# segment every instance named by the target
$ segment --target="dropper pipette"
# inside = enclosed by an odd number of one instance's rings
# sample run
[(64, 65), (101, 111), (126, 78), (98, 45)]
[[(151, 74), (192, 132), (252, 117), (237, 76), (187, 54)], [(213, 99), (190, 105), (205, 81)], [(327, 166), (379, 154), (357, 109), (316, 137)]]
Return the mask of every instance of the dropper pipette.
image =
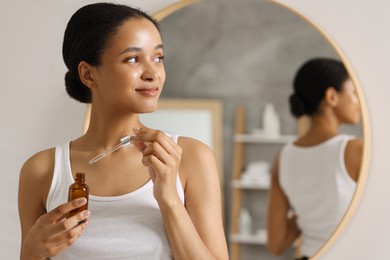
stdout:
[(130, 140), (130, 136), (128, 135), (126, 135), (121, 138), (119, 143), (103, 152), (98, 155), (90, 160), (89, 163), (89, 164), (93, 164), (103, 158), (122, 147), (124, 148), (128, 148), (132, 143)]

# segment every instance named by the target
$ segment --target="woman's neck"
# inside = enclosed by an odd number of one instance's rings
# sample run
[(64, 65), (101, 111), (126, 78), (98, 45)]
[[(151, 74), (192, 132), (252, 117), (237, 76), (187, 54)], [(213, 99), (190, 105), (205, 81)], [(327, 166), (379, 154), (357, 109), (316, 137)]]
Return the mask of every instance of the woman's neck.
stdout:
[(308, 132), (312, 132), (312, 133), (328, 135), (333, 136), (338, 134), (339, 130), (339, 121), (335, 117), (323, 115), (313, 115), (311, 118), (310, 127)]
[(336, 117), (329, 115), (321, 114), (311, 116), (310, 121), (310, 125), (308, 129), (304, 135), (295, 142), (296, 145), (305, 146), (310, 146), (319, 144), (339, 134), (339, 122)]
[(100, 114), (98, 115), (92, 111), (88, 128), (85, 134), (80, 138), (77, 141), (81, 146), (88, 150), (102, 149), (106, 149), (115, 145), (119, 142), (120, 138), (126, 135), (131, 135), (134, 128), (139, 128), (143, 126), (139, 120), (139, 114), (115, 115), (104, 115)]

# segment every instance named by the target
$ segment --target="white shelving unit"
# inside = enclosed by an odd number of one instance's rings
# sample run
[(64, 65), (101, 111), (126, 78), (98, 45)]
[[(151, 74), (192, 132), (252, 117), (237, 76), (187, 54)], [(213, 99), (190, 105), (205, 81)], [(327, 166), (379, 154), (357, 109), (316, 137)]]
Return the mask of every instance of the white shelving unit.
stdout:
[(231, 260), (237, 260), (241, 259), (240, 250), (240, 245), (245, 244), (250, 244), (263, 246), (267, 244), (267, 239), (266, 230), (260, 230), (260, 232), (252, 235), (241, 235), (238, 223), (240, 215), (241, 205), (241, 197), (245, 196), (242, 191), (247, 190), (261, 190), (268, 191), (270, 188), (270, 184), (271, 180), (259, 182), (258, 183), (254, 182), (242, 181), (242, 174), (245, 167), (245, 145), (250, 144), (269, 144), (282, 145), (294, 141), (297, 137), (297, 135), (282, 135), (275, 137), (264, 136), (262, 133), (252, 133), (248, 134), (245, 130), (245, 109), (242, 107), (238, 107), (236, 111), (236, 117), (234, 141), (233, 170), (231, 182), (232, 194), (231, 219), (229, 242), (231, 256)]

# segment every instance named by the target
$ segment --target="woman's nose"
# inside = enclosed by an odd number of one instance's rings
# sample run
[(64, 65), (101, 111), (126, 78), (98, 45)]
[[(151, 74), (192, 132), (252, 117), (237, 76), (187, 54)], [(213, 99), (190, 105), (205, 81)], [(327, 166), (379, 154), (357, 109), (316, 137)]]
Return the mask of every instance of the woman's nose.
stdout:
[(141, 79), (145, 81), (152, 82), (157, 79), (158, 75), (158, 71), (155, 67), (154, 69), (153, 66), (154, 65), (148, 64), (144, 66), (144, 69), (141, 76)]

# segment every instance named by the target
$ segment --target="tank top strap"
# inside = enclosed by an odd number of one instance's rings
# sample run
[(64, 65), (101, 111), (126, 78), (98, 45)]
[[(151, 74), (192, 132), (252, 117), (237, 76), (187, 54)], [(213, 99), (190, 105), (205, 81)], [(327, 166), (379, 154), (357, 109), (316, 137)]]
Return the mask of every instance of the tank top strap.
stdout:
[(47, 211), (49, 211), (56, 207), (60, 203), (64, 203), (62, 196), (65, 192), (66, 195), (68, 187), (72, 181), (69, 180), (66, 165), (67, 161), (66, 158), (66, 151), (69, 150), (69, 141), (61, 145), (57, 145), (55, 148), (55, 154), (54, 167), (51, 184), (47, 198), (46, 203), (46, 207)]
[[(180, 178), (179, 173), (177, 174), (176, 183), (178, 194), (182, 202), (185, 203), (185, 199), (184, 190), (182, 186)], [(166, 132), (164, 133), (168, 136), (177, 144), (178, 140), (178, 139), (180, 135)]]

